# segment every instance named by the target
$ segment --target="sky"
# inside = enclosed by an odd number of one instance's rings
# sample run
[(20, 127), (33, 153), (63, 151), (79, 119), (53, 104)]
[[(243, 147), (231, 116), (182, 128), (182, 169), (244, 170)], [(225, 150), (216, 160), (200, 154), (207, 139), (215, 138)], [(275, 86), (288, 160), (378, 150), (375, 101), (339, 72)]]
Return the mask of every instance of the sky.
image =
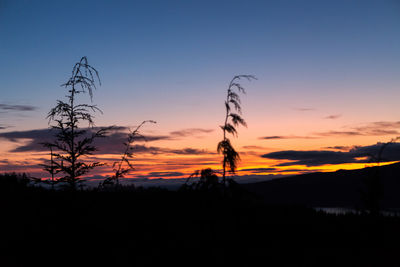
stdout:
[[(50, 138), (46, 116), (58, 99), (65, 99), (66, 89), (60, 86), (69, 79), (73, 65), (84, 55), (99, 72), (102, 84), (94, 93), (93, 101), (104, 113), (96, 115), (96, 126), (118, 126), (107, 141), (99, 141), (99, 152), (89, 160), (100, 159), (110, 165), (99, 168), (88, 176), (101, 179), (111, 174), (110, 164), (120, 156), (127, 131), (144, 120), (154, 120), (158, 123), (145, 125), (141, 131), (149, 141), (136, 143), (135, 170), (129, 177), (135, 179), (184, 178), (195, 170), (208, 167), (221, 168), (221, 156), (216, 153), (216, 145), (222, 138), (220, 126), (224, 120), (224, 103), (228, 83), (235, 74), (254, 74), (258, 79), (250, 82), (241, 80), (248, 93), (241, 96), (243, 116), (249, 126), (238, 128), (239, 136), (231, 139), (241, 156), (237, 178), (254, 181), (313, 171), (329, 171), (364, 167), (369, 161), (366, 156), (376, 154), (382, 142), (387, 142), (400, 135), (400, 110), (397, 103), (400, 96), (400, 2), (395, 0), (275, 1), (0, 1), (0, 171), (28, 172), (37, 177), (47, 176), (38, 165), (48, 160), (47, 152), (37, 144)], [(398, 144), (392, 144), (385, 150), (387, 163), (399, 160)], [(91, 103), (88, 95), (82, 95), (80, 101)]]

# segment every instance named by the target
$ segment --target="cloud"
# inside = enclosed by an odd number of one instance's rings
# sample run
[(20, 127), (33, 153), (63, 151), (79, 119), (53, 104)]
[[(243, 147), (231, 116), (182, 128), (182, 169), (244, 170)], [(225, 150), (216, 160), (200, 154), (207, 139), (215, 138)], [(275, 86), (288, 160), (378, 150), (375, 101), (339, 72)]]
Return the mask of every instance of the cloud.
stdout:
[(257, 173), (274, 172), (278, 170), (279, 169), (273, 168), (245, 168), (247, 169), (242, 169), (238, 171), (241, 172), (248, 172)]
[(316, 109), (312, 108), (306, 108), (302, 107), (304, 108), (294, 108), (294, 110), (301, 111), (302, 112), (313, 111)]
[(343, 137), (350, 136), (371, 136), (394, 135), (400, 135), (399, 128), (400, 130), (400, 121), (395, 121), (391, 122), (385, 121), (379, 121), (377, 122), (373, 122), (362, 125), (356, 126), (346, 127), (345, 130), (339, 131), (335, 130), (331, 131), (313, 133), (316, 135), (322, 137), (338, 137), (345, 136)]
[(318, 133), (315, 134), (321, 137), (339, 137), (343, 136), (347, 137), (352, 136), (358, 136), (365, 135), (361, 132), (357, 131), (330, 131), (326, 132), (322, 132)]
[(195, 136), (206, 134), (210, 133), (214, 131), (213, 129), (192, 128), (191, 128), (187, 128), (189, 129), (178, 130), (180, 131), (174, 131), (170, 132), (170, 136), (174, 138), (180, 137)]
[(252, 174), (256, 174), (269, 173), (275, 175), (289, 175), (289, 174), (294, 172), (297, 173), (307, 173), (319, 171), (319, 170), (314, 169), (312, 170), (306, 168), (284, 169), (271, 167), (267, 167), (265, 168), (248, 168), (239, 170), (238, 173), (249, 172)]
[(297, 165), (314, 166), (318, 166), (328, 164), (337, 164), (355, 162), (353, 155), (349, 155), (345, 152), (323, 151), (299, 151), (290, 150), (286, 151), (282, 151), (274, 152), (262, 155), (262, 157), (271, 159), (284, 160), (289, 160), (292, 162), (287, 162), (281, 163), (275, 166), (288, 166)]
[(164, 178), (174, 177), (178, 177), (187, 176), (187, 174), (180, 172), (174, 172), (162, 171), (160, 172), (151, 172), (146, 175), (137, 175), (134, 177), (141, 178), (161, 178), (166, 177)]
[(39, 144), (53, 139), (54, 132), (49, 129), (38, 129), (40, 130), (18, 131), (6, 132), (0, 133), (0, 139), (5, 139), (5, 140), (18, 143), (27, 140), (29, 141), (26, 144), (18, 146), (17, 148), (11, 151), (12, 152), (40, 151), (48, 150)]
[[(21, 144), (10, 152), (34, 152), (48, 151), (48, 149), (41, 144), (45, 142), (52, 142), (57, 131), (50, 129), (37, 129), (39, 130), (20, 131), (16, 131), (0, 133), (0, 139), (4, 139)], [(124, 149), (124, 143), (127, 139), (127, 132), (128, 128), (119, 125), (111, 130), (106, 138), (99, 138), (95, 140), (94, 144), (98, 149), (98, 153), (109, 154), (121, 154)], [(192, 148), (173, 149), (153, 146), (147, 146), (139, 144), (134, 144), (132, 152), (135, 153), (168, 154), (187, 155), (216, 154), (207, 150)], [(149, 142), (159, 140), (169, 139), (169, 136), (145, 136), (145, 140)], [(99, 129), (99, 127), (87, 129), (89, 133), (93, 133)], [(141, 137), (135, 141), (144, 141)]]
[(303, 175), (305, 173), (309, 173), (321, 171), (323, 170), (315, 169), (311, 169), (313, 170), (307, 169), (280, 169), (282, 170), (277, 171), (281, 173), (295, 172), (299, 173), (300, 171)]
[(351, 149), (352, 148), (354, 147), (348, 146), (327, 146), (329, 147), (324, 147), (324, 149), (337, 150), (347, 151)]
[(337, 119), (342, 116), (341, 114), (337, 114), (335, 115), (330, 115), (323, 118), (325, 119)]
[[(348, 126), (344, 127), (340, 130), (334, 130), (322, 132), (315, 132), (308, 136), (284, 135), (276, 135), (259, 137), (259, 139), (264, 140), (269, 140), (292, 139), (317, 139), (327, 137), (344, 137), (367, 136), (381, 136), (396, 135), (400, 135), (400, 121), (380, 121), (376, 122), (371, 122), (366, 124), (353, 126)], [(334, 118), (331, 116), (336, 116), (338, 115), (327, 116), (326, 118), (331, 117), (330, 120)]]
[[(133, 148), (132, 152), (135, 153), (141, 153), (162, 154), (166, 154), (187, 155), (196, 155), (211, 154), (215, 154), (215, 153), (207, 151), (207, 150), (191, 148), (175, 149), (166, 148), (160, 147), (149, 146), (141, 145), (135, 145), (131, 148)], [(122, 150), (119, 150), (119, 152), (115, 154), (120, 154)]]
[(32, 111), (37, 110), (37, 107), (36, 107), (29, 105), (16, 105), (4, 104), (0, 104), (0, 111), (6, 111), (4, 112), (11, 111)]
[(182, 155), (193, 155), (210, 154), (217, 154), (214, 152), (210, 152), (206, 150), (202, 149), (186, 148), (182, 148), (184, 149), (163, 149), (162, 151), (165, 153), (177, 154)]
[[(51, 142), (55, 139), (55, 136), (58, 130), (46, 128), (44, 129), (39, 129), (23, 131), (13, 131), (0, 133), (0, 139), (4, 139), (8, 141), (19, 143), (23, 143), (10, 152), (47, 151), (47, 149), (40, 143)], [(129, 128), (124, 126), (114, 126), (109, 132), (106, 138), (100, 138), (95, 140), (94, 145), (99, 148), (99, 152), (110, 154), (120, 154), (124, 147), (124, 142), (126, 142)], [(176, 140), (183, 137), (211, 132), (214, 130), (195, 128), (191, 128), (172, 132), (167, 135), (144, 135), (135, 139), (135, 142), (150, 142), (164, 140)], [(192, 148), (176, 149), (166, 149), (155, 147), (136, 146), (137, 153), (145, 152), (154, 153), (187, 154), (204, 154), (211, 153), (206, 151)], [(88, 134), (93, 133), (102, 127), (95, 127), (93, 128), (87, 128)], [(8, 127), (0, 124), (0, 130), (8, 128)]]
[(299, 136), (291, 135), (289, 136), (267, 136), (259, 137), (259, 139), (264, 140), (271, 140), (288, 139), (315, 139), (319, 137), (307, 136)]
[(287, 139), (283, 136), (265, 136), (263, 137), (258, 138), (261, 139), (270, 140), (275, 139)]
[[(275, 165), (278, 166), (283, 166), (302, 165), (310, 167), (311, 166), (319, 166), (329, 164), (356, 163), (368, 163), (375, 160), (372, 160), (378, 156), (384, 143), (378, 143), (374, 145), (354, 147), (354, 148), (347, 152), (337, 151), (316, 150), (308, 151), (299, 151), (291, 150), (274, 152), (262, 155), (261, 157), (266, 158), (280, 160), (288, 160), (291, 162), (286, 162)], [(400, 143), (392, 143), (387, 146), (382, 153), (381, 162), (396, 161), (400, 160)]]

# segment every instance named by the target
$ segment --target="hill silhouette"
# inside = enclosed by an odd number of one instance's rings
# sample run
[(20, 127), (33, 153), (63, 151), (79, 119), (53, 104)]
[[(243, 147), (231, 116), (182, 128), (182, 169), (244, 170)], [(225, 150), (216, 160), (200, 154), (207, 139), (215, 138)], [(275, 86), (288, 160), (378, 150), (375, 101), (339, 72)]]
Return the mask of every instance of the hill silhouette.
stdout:
[(363, 205), (361, 193), (366, 189), (364, 179), (377, 171), (383, 186), (383, 198), (381, 204), (382, 208), (400, 208), (400, 195), (397, 193), (400, 188), (400, 163), (396, 163), (388, 165), (376, 167), (367, 167), (362, 169), (350, 170), (340, 170), (333, 172), (319, 172), (299, 175), (243, 185), (247, 190), (256, 194), (262, 198), (266, 203), (273, 204), (285, 204), (304, 205), (312, 207), (341, 207), (362, 208)]

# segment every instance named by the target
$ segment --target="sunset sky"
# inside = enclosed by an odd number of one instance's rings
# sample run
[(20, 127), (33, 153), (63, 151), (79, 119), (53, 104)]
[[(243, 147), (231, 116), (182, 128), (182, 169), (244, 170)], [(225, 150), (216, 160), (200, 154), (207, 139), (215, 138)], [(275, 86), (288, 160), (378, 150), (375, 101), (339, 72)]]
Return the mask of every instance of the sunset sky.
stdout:
[[(96, 126), (117, 126), (109, 138), (100, 141), (95, 158), (110, 164), (119, 157), (127, 130), (145, 120), (155, 120), (158, 124), (146, 124), (141, 130), (149, 141), (136, 143), (134, 164), (137, 168), (129, 177), (144, 181), (150, 178), (185, 178), (194, 170), (209, 167), (220, 169), (221, 156), (216, 153), (217, 144), (222, 138), (221, 124), (224, 120), (224, 102), (229, 81), (237, 74), (254, 74), (259, 80), (242, 82), (248, 93), (241, 96), (243, 113), (249, 127), (238, 128), (239, 136), (231, 139), (242, 159), (239, 165), (238, 180), (253, 181), (313, 171), (331, 171), (339, 169), (361, 168), (368, 165), (368, 155), (376, 155), (382, 142), (387, 142), (400, 134), (400, 2), (396, 0), (273, 1), (17, 1), (0, 0), (0, 172), (28, 172), (37, 178), (48, 175), (38, 165), (48, 160), (48, 152), (38, 143), (49, 140), (47, 113), (67, 92), (60, 85), (68, 80), (74, 64), (84, 55), (99, 72), (102, 83), (94, 93), (93, 103), (99, 106), (105, 114), (96, 114)], [(385, 149), (384, 162), (400, 161), (400, 144), (394, 143)], [(90, 177), (100, 179), (110, 174), (112, 168), (108, 165), (90, 173)], [(80, 95), (80, 102), (90, 102), (89, 95)]]

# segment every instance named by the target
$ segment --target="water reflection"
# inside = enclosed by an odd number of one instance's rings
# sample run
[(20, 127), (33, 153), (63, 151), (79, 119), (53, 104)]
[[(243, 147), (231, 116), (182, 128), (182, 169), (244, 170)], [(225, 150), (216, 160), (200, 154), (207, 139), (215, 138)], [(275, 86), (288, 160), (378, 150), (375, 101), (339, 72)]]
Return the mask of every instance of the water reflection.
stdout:
[[(329, 214), (343, 215), (346, 214), (360, 214), (364, 212), (362, 211), (357, 209), (344, 207), (315, 207), (313, 208), (317, 211), (322, 211)], [(400, 216), (400, 209), (388, 209), (381, 211), (381, 214), (384, 216)]]

